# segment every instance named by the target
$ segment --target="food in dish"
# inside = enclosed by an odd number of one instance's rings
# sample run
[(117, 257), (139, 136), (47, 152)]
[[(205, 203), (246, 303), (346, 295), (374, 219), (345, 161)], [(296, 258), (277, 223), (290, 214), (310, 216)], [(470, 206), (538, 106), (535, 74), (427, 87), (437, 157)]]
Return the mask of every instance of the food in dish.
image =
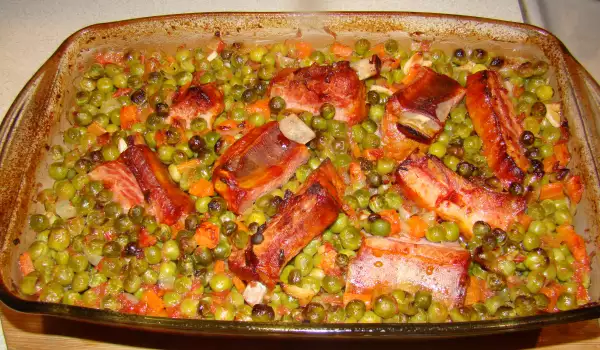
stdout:
[(589, 261), (584, 242), (571, 225), (584, 189), (580, 177), (569, 168), (568, 125), (562, 121), (546, 61), (529, 57), (506, 57), (475, 47), (440, 50), (435, 43), (414, 42), (410, 48), (393, 39), (374, 44), (363, 38), (349, 45), (336, 41), (318, 48), (300, 39), (258, 45), (217, 38), (201, 47), (182, 46), (172, 55), (161, 50), (99, 51), (79, 80), (63, 143), (50, 146), (52, 186), (41, 190), (35, 200), (44, 207), (28, 218), (36, 239), (19, 258), (22, 295), (36, 300), (153, 316), (215, 320), (352, 323), (393, 322), (456, 322), (525, 316), (571, 309), (588, 304)]

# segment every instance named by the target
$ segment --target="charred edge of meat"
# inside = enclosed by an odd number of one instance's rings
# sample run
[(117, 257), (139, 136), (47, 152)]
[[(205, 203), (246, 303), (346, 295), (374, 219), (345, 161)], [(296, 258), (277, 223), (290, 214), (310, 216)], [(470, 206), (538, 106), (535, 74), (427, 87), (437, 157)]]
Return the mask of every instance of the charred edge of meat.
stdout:
[(403, 124), (397, 123), (397, 127), (400, 132), (408, 138), (416, 141), (422, 143), (429, 143), (431, 140), (431, 138), (415, 129)]

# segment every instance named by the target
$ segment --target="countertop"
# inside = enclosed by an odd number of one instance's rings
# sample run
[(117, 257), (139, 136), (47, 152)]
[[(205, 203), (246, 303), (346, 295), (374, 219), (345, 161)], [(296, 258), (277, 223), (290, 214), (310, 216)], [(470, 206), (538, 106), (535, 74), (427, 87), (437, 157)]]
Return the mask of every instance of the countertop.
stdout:
[[(183, 0), (112, 0), (92, 1), (70, 0), (0, 0), (0, 121), (22, 87), (65, 38), (77, 30), (88, 25), (131, 18), (180, 13), (222, 11), (341, 11), (376, 10), (451, 13), (527, 22), (545, 27), (562, 39), (575, 55), (596, 78), (600, 79), (600, 47), (597, 38), (600, 14), (600, 2), (589, 0), (564, 1), (558, 0), (370, 0), (280, 0), (276, 1), (252, 0), (207, 0), (194, 2)], [(305, 348), (309, 346), (305, 341), (269, 343), (211, 338), (176, 337), (100, 327), (47, 317), (20, 314), (1, 306), (0, 349), (40, 349), (49, 348), (80, 349), (84, 348), (111, 349), (126, 347), (178, 348), (191, 347), (214, 348), (228, 346), (260, 347), (266, 349), (278, 347)], [(564, 344), (572, 348), (600, 346), (600, 328), (596, 320), (563, 326), (553, 326), (540, 331), (490, 337), (474, 338), (456, 342), (427, 341), (427, 347), (462, 348), (466, 347), (515, 348)], [(345, 348), (362, 348), (365, 343), (346, 342), (341, 345)], [(316, 343), (324, 348), (328, 343)], [(388, 342), (380, 346), (391, 346)]]

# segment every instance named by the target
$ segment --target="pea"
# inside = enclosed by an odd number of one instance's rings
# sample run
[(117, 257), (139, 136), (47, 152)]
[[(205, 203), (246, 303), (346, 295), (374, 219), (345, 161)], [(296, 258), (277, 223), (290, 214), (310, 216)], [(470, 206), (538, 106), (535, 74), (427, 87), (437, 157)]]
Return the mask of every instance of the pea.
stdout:
[(426, 239), (430, 241), (431, 242), (440, 242), (444, 239), (446, 235), (446, 231), (443, 226), (439, 225), (436, 225), (429, 227), (426, 232)]
[(553, 215), (555, 221), (557, 225), (570, 224), (572, 223), (572, 217), (569, 211), (565, 209), (558, 209)]
[(69, 233), (66, 229), (62, 228), (51, 229), (50, 235), (48, 241), (48, 247), (57, 251), (61, 251), (65, 250), (69, 246), (71, 238)]
[(376, 122), (381, 122), (385, 112), (385, 106), (382, 104), (375, 104), (370, 106), (368, 114), (370, 119)]
[(448, 317), (448, 311), (445, 305), (439, 302), (435, 301), (433, 301), (428, 309), (427, 314), (428, 321), (432, 323), (440, 323), (445, 322)]
[(393, 160), (388, 158), (382, 158), (377, 161), (377, 172), (382, 175), (385, 175), (391, 173), (394, 169), (395, 164)]
[(457, 224), (453, 222), (443, 222), (441, 225), (445, 231), (445, 240), (448, 241), (454, 241), (458, 240), (460, 232), (459, 233), (459, 228)]
[(60, 284), (55, 282), (51, 282), (42, 288), (40, 296), (40, 300), (44, 302), (59, 303), (63, 297), (64, 293), (64, 289)]
[(66, 168), (63, 163), (52, 163), (49, 168), (49, 174), (52, 179), (57, 180), (61, 180), (65, 179), (67, 175), (68, 170), (67, 166)]
[(554, 94), (554, 90), (551, 86), (547, 85), (543, 85), (536, 88), (535, 91), (536, 96), (542, 101), (546, 101), (551, 99), (552, 98)]
[(442, 143), (438, 142), (434, 142), (434, 143), (430, 145), (428, 152), (430, 154), (439, 158), (443, 158), (446, 153), (446, 147), (447, 146)]
[(380, 137), (372, 133), (369, 133), (365, 135), (363, 139), (362, 144), (363, 149), (372, 149), (377, 148), (379, 147), (381, 142)]
[(346, 305), (345, 310), (347, 317), (352, 318), (357, 320), (361, 319), (364, 315), (366, 311), (366, 308), (365, 303), (361, 300), (352, 300)]
[(353, 250), (357, 250), (360, 246), (362, 238), (361, 233), (355, 228), (350, 226), (341, 231), (339, 236), (342, 246), (346, 249)]
[(253, 61), (256, 62), (261, 62), (262, 59), (264, 55), (268, 52), (266, 48), (261, 46), (259, 46), (257, 47), (252, 49), (250, 52), (249, 58)]
[(49, 227), (49, 222), (48, 218), (44, 215), (39, 214), (35, 214), (30, 217), (29, 222), (30, 227), (36, 232), (41, 232), (45, 230)]
[(332, 104), (328, 103), (324, 103), (320, 108), (320, 116), (326, 120), (329, 120), (333, 119), (336, 113), (336, 109), (335, 108)]
[(370, 233), (377, 236), (387, 236), (389, 235), (391, 231), (391, 227), (390, 223), (386, 220), (382, 219), (378, 219), (371, 223), (370, 232)]
[(294, 265), (302, 274), (302, 276), (306, 276), (309, 274), (313, 267), (313, 260), (311, 256), (305, 253), (300, 253), (295, 257), (294, 261)]
[(338, 293), (342, 290), (343, 286), (343, 282), (339, 277), (331, 276), (325, 276), (323, 279), (322, 284), (322, 288), (328, 293), (334, 294)]
[(570, 293), (562, 293), (558, 298), (557, 303), (556, 305), (559, 310), (564, 311), (570, 310), (576, 307), (577, 303), (576, 299), (574, 295)]
[(271, 321), (275, 318), (275, 314), (273, 309), (271, 306), (263, 304), (257, 304), (252, 307), (251, 316), (253, 321), (258, 322), (266, 322)]
[(419, 291), (415, 294), (414, 299), (414, 305), (419, 308), (424, 309), (428, 309), (430, 306), (432, 302), (432, 298), (431, 293), (424, 291)]
[(382, 295), (375, 299), (374, 303), (373, 310), (377, 315), (385, 319), (392, 317), (398, 312), (396, 301), (394, 298), (388, 295)]

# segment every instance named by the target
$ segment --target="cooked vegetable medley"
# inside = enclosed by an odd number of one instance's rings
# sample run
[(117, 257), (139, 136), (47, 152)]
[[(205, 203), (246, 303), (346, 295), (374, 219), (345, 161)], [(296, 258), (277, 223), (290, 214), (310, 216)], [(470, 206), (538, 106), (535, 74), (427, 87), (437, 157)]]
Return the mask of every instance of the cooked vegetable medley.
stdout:
[(410, 49), (391, 39), (379, 44), (362, 38), (349, 46), (338, 41), (319, 49), (300, 39), (259, 46), (225, 42), (216, 37), (202, 47), (181, 47), (172, 55), (159, 50), (98, 52), (92, 65), (82, 71), (63, 144), (51, 145), (49, 175), (55, 182), (36, 197), (46, 210), (30, 215), (29, 226), (37, 234), (35, 242), (20, 257), (21, 293), (36, 300), (153, 316), (216, 320), (349, 323), (400, 322), (454, 322), (516, 317), (576, 308), (589, 303), (589, 260), (583, 239), (573, 230), (573, 215), (584, 190), (580, 177), (569, 170), (568, 129), (552, 86), (548, 64), (542, 60), (502, 56), (476, 47), (440, 50), (431, 42), (413, 42)]

